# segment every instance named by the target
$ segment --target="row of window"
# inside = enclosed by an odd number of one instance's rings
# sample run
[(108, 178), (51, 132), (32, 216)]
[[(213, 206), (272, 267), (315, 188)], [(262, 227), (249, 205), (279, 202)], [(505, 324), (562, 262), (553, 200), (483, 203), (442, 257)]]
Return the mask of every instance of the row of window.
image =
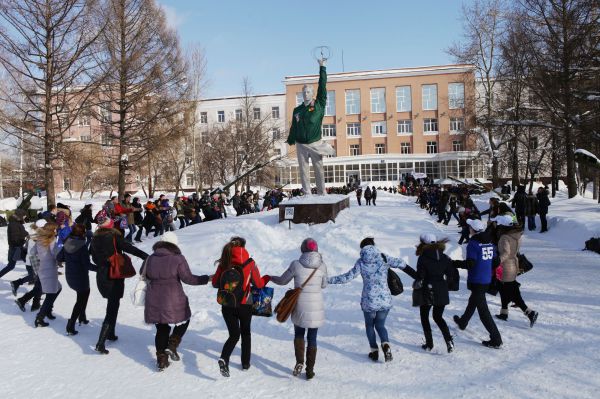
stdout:
[[(433, 135), (438, 134), (438, 118), (425, 118), (423, 121), (423, 133)], [(412, 135), (413, 131), (413, 124), (412, 120), (399, 120), (397, 123), (397, 135)], [(450, 134), (458, 134), (464, 132), (464, 118), (460, 117), (452, 117), (450, 120)], [(387, 123), (384, 121), (371, 122), (371, 135), (376, 136), (387, 135)], [(361, 136), (361, 123), (356, 122), (346, 123), (346, 135), (349, 137), (357, 137)], [(336, 137), (336, 124), (322, 124), (322, 137)]]
[[(271, 118), (276, 119), (280, 119), (280, 111), (279, 106), (273, 106), (271, 109)], [(224, 123), (226, 120), (225, 110), (217, 110), (217, 123)], [(261, 120), (261, 109), (258, 107), (254, 107), (252, 111), (252, 118), (255, 120)], [(200, 112), (200, 124), (208, 124), (208, 113), (203, 111), (204, 112)], [(235, 109), (235, 117), (236, 121), (243, 121), (243, 116), (242, 109)]]
[[(433, 154), (438, 153), (438, 143), (435, 141), (428, 141), (427, 143), (426, 150), (427, 154)], [(400, 154), (411, 154), (412, 150), (411, 143), (409, 142), (401, 142), (400, 145)], [(357, 156), (361, 155), (361, 150), (359, 144), (351, 144), (349, 147), (349, 156)], [(452, 151), (458, 152), (459, 151), (463, 151), (463, 142), (459, 140), (452, 141)], [(375, 144), (375, 154), (386, 154), (386, 145), (381, 143), (379, 144)]]
[[(422, 110), (438, 110), (438, 91), (437, 84), (421, 85)], [(412, 90), (411, 86), (400, 86), (395, 88), (396, 104), (396, 112), (408, 112), (412, 111)], [(448, 86), (448, 105), (449, 109), (460, 109), (464, 108), (464, 83), (450, 83)], [(386, 88), (370, 88), (370, 113), (383, 113), (387, 112), (386, 101)], [(345, 115), (360, 114), (361, 94), (360, 89), (345, 90)], [(335, 108), (335, 91), (328, 91), (325, 115), (330, 116), (336, 115)], [(303, 92), (296, 92), (296, 107), (303, 102)]]

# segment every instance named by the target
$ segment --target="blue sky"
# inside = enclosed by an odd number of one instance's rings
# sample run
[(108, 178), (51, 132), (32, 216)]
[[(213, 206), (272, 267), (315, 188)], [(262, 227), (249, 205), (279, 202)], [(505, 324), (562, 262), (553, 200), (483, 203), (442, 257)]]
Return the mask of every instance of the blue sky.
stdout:
[(199, 43), (205, 50), (207, 61), (207, 85), (204, 98), (239, 94), (243, 77), (250, 78), (254, 94), (284, 92), (282, 81), (285, 76), (317, 73), (317, 65), (310, 52), (315, 46), (328, 45), (333, 49), (333, 56), (328, 65), (328, 72), (342, 72), (342, 50), (345, 71), (369, 70), (444, 64), (453, 62), (444, 50), (453, 42), (460, 39), (462, 28), (459, 20), (462, 2), (458, 0), (344, 0), (306, 0), (302, 1), (270, 0), (243, 1), (239, 0), (158, 0), (167, 13), (168, 21), (179, 33), (183, 46), (191, 42)]

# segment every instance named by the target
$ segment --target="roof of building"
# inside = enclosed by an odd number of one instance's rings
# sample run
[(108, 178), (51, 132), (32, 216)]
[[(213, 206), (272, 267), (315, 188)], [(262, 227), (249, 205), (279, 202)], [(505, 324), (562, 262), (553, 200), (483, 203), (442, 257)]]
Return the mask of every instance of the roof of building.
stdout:
[[(242, 95), (236, 95), (234, 96), (226, 96), (220, 97), (206, 98), (202, 98), (198, 101), (208, 101), (223, 100), (240, 99), (246, 97)], [(273, 93), (271, 94), (261, 94), (251, 95), (248, 97), (253, 98), (267, 97), (278, 96), (285, 96), (285, 93)]]
[[(451, 64), (447, 65), (428, 66), (381, 70), (361, 71), (334, 73), (328, 74), (328, 82), (335, 81), (359, 80), (385, 78), (427, 75), (457, 73), (462, 73), (471, 71), (476, 67), (471, 64)], [(285, 77), (284, 84), (288, 85), (305, 83), (310, 82), (316, 82), (318, 79), (318, 75), (302, 75)]]

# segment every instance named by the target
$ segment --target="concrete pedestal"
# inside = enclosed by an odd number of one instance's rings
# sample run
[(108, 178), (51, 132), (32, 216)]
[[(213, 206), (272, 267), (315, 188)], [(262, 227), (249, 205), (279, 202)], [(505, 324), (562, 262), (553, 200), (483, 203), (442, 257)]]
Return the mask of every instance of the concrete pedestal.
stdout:
[(350, 206), (348, 197), (341, 195), (327, 195), (323, 196), (312, 196), (296, 198), (285, 202), (279, 205), (279, 222), (291, 219), (286, 218), (286, 208), (288, 208), (288, 215), (293, 211), (293, 218), (290, 220), (294, 223), (305, 223), (312, 224), (325, 223), (331, 220), (335, 222), (335, 220), (340, 211)]

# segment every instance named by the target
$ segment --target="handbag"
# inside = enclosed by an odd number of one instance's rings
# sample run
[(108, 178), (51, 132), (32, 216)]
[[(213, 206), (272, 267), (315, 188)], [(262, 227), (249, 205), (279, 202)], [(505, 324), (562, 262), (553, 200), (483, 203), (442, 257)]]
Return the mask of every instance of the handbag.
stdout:
[[(403, 285), (401, 280), (397, 273), (396, 273), (390, 268), (388, 268), (387, 281), (388, 287), (390, 291), (391, 295), (395, 296), (400, 295), (403, 291)], [(385, 255), (381, 253), (381, 257), (387, 265), (387, 259)]]
[(517, 275), (520, 275), (526, 273), (532, 269), (533, 268), (533, 264), (528, 260), (524, 254), (520, 253), (517, 254), (518, 262), (518, 271)]
[(258, 287), (251, 287), (251, 292), (253, 304), (252, 314), (256, 316), (270, 317), (273, 315), (272, 304), (274, 289), (270, 287), (256, 288)]
[(276, 306), (274, 310), (276, 317), (277, 321), (282, 323), (286, 321), (289, 317), (294, 309), (297, 303), (299, 297), (304, 287), (311, 279), (314, 275), (318, 269), (314, 269), (313, 271), (304, 283), (298, 288), (290, 289), (286, 292), (284, 296)]
[(136, 275), (136, 272), (132, 264), (131, 258), (125, 254), (119, 253), (116, 247), (116, 239), (113, 235), (114, 254), (108, 258), (109, 262), (109, 279), (122, 279), (132, 277)]
[(145, 260), (143, 266), (142, 264), (143, 271), (132, 293), (132, 302), (134, 306), (140, 307), (145, 305), (145, 300), (148, 282), (146, 275), (146, 262)]

